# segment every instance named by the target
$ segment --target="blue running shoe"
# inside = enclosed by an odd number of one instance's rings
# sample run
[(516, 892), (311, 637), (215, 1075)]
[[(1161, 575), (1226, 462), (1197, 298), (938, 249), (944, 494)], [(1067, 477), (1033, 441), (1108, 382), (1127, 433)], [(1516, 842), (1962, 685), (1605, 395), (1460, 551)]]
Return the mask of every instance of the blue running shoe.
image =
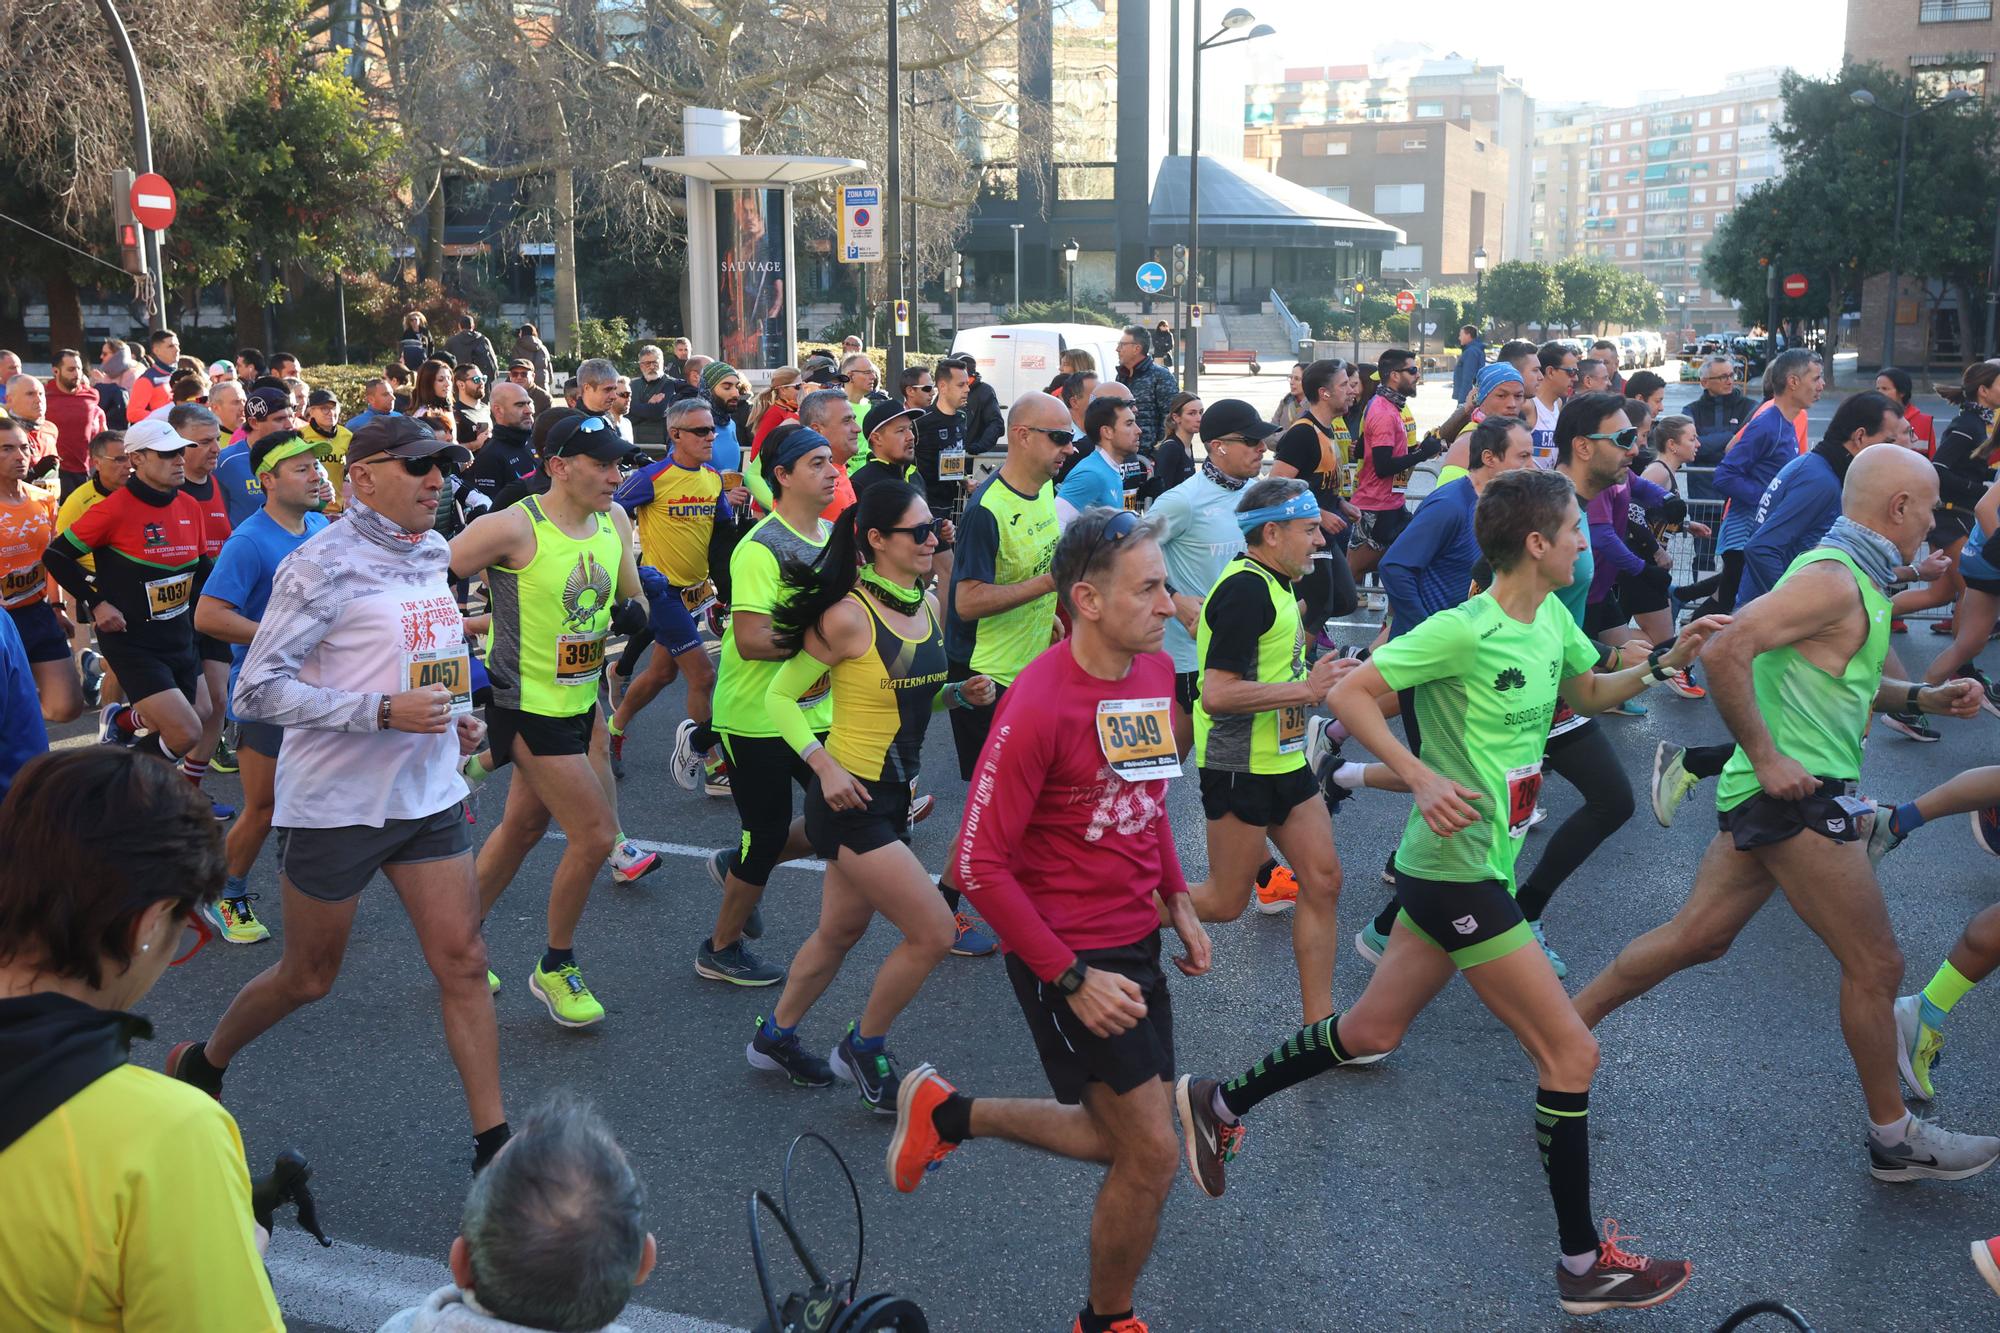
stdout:
[(1358, 954), (1372, 967), (1379, 963), (1382, 955), (1388, 945), (1388, 937), (1378, 931), (1372, 921), (1353, 937), (1354, 945)]
[(220, 803), (211, 799), (211, 806), (213, 818), (217, 822), (225, 822), (234, 817), (237, 812), (235, 807)]
[(975, 913), (961, 909), (955, 916), (956, 936), (950, 950), (951, 955), (965, 957), (984, 957), (993, 954), (999, 947), (997, 939)]
[(1567, 976), (1567, 967), (1561, 957), (1546, 940), (1542, 923), (1536, 921), (1529, 923), (1533, 936), (1547, 958), (1558, 980)]

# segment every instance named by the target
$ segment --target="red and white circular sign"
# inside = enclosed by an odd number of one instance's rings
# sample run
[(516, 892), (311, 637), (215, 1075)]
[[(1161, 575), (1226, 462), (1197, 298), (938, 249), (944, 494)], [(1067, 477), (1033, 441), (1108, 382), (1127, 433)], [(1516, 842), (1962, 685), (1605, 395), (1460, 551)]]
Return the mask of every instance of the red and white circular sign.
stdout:
[(1395, 304), (1399, 313), (1408, 314), (1414, 310), (1417, 304), (1415, 294), (1411, 291), (1406, 289), (1396, 293)]
[(171, 184), (157, 173), (145, 173), (135, 179), (130, 196), (131, 208), (136, 220), (146, 228), (157, 231), (164, 230), (171, 226), (177, 214), (177, 198)]
[(1782, 289), (1787, 298), (1797, 299), (1803, 297), (1807, 294), (1809, 287), (1808, 281), (1804, 274), (1794, 273), (1789, 275), (1783, 280)]

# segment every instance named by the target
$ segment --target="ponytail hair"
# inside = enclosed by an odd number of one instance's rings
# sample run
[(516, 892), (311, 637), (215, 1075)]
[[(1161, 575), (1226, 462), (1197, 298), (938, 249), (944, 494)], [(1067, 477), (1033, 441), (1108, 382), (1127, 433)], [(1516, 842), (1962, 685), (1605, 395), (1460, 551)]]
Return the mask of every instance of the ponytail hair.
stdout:
[(807, 633), (856, 586), (861, 565), (872, 562), (873, 551), (866, 534), (895, 527), (911, 506), (924, 498), (907, 483), (885, 480), (872, 485), (835, 520), (830, 538), (816, 564), (808, 564), (792, 556), (784, 561), (780, 574), (785, 590), (772, 613), (773, 642), (790, 655), (802, 651)]
[(1971, 365), (1965, 372), (1960, 385), (1934, 384), (1934, 390), (1949, 403), (1962, 408), (1978, 408), (1978, 391), (1990, 387), (2000, 376), (2000, 364), (1993, 361), (1983, 361)]

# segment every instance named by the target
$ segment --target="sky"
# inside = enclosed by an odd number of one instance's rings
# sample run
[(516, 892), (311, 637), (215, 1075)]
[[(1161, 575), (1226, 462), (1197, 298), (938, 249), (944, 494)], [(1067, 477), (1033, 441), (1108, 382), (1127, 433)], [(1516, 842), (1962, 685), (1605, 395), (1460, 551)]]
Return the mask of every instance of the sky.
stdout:
[[(1716, 9), (1677, 1), (1642, 5), (1496, 4), (1489, 0), (1407, 0), (1382, 6), (1340, 5), (1331, 19), (1327, 0), (1233, 0), (1278, 29), (1277, 36), (1237, 48), (1237, 68), (1253, 79), (1286, 67), (1368, 63), (1379, 47), (1414, 41), (1504, 67), (1538, 103), (1584, 102), (1610, 106), (1632, 105), (1654, 97), (1712, 92), (1729, 71), (1784, 64), (1813, 75), (1830, 73), (1840, 65), (1848, 0), (1757, 0), (1757, 4)], [(1204, 23), (1214, 26), (1228, 6), (1209, 0), (1203, 5)]]

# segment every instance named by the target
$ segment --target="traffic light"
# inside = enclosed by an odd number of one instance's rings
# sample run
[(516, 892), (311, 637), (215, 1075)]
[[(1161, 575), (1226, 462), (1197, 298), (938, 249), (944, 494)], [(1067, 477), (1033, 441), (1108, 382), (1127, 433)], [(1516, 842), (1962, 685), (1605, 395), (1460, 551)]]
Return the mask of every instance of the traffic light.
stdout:
[(1184, 286), (1187, 279), (1187, 264), (1188, 252), (1185, 245), (1175, 244), (1172, 249), (1171, 264), (1171, 282), (1176, 291)]
[(957, 291), (963, 287), (963, 274), (962, 253), (954, 252), (951, 258), (950, 285), (953, 291)]
[(120, 252), (120, 267), (129, 273), (139, 276), (146, 276), (147, 268), (141, 230), (132, 212), (130, 195), (135, 177), (130, 170), (113, 171), (112, 192), (113, 216)]

